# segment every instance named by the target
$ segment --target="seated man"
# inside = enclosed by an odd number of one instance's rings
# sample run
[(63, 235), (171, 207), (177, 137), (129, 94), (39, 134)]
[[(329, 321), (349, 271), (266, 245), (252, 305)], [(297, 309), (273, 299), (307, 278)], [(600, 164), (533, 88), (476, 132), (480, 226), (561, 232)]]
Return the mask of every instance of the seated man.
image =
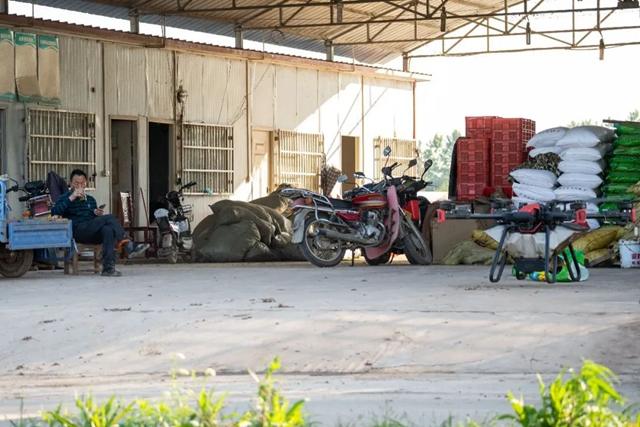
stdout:
[(91, 196), (84, 193), (87, 185), (87, 176), (84, 171), (77, 169), (72, 171), (70, 178), (70, 189), (59, 198), (52, 209), (52, 214), (64, 217), (72, 221), (73, 237), (77, 242), (85, 244), (102, 244), (102, 261), (103, 265), (102, 276), (121, 276), (120, 272), (115, 269), (116, 259), (116, 245), (125, 249), (130, 257), (144, 253), (149, 248), (148, 244), (141, 244), (135, 245), (129, 240), (125, 238), (125, 231), (113, 215), (105, 215), (102, 207), (97, 207), (95, 199)]

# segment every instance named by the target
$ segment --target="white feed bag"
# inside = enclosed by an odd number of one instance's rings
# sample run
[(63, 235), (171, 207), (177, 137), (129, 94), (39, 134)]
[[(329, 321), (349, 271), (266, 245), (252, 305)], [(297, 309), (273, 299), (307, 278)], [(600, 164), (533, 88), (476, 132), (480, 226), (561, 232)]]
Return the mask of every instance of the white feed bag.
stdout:
[(594, 147), (604, 142), (609, 142), (614, 138), (615, 134), (613, 130), (608, 128), (597, 126), (580, 126), (569, 130), (560, 140), (558, 140), (556, 145), (563, 148), (578, 147), (585, 148)]
[(563, 186), (555, 189), (555, 198), (560, 201), (581, 201), (595, 199), (597, 195), (594, 190), (590, 189), (574, 187), (569, 187)]
[(558, 165), (559, 170), (565, 173), (576, 173), (591, 174), (596, 175), (602, 173), (603, 169), (603, 165), (601, 161), (570, 160), (563, 160)]
[[(545, 233), (541, 232), (533, 234), (525, 234), (514, 232), (510, 232), (505, 241), (504, 247), (507, 253), (513, 257), (519, 257), (536, 258), (544, 256), (545, 252)], [(561, 226), (559, 226), (550, 232), (549, 242), (551, 251), (567, 241), (577, 231)], [(484, 231), (496, 241), (500, 241), (505, 225), (497, 225)]]
[(604, 145), (599, 145), (599, 146), (588, 148), (581, 148), (575, 147), (569, 148), (561, 152), (560, 156), (562, 160), (574, 160), (597, 161), (602, 160), (604, 156), (609, 150), (610, 146)]
[(538, 187), (529, 185), (517, 184), (517, 183), (512, 186), (514, 192), (517, 196), (532, 200), (543, 202), (547, 202), (555, 199), (555, 194), (553, 190), (548, 188)]
[(526, 145), (528, 147), (537, 148), (550, 147), (555, 146), (558, 141), (565, 136), (569, 128), (563, 127), (557, 127), (542, 131), (536, 134), (530, 139)]
[(565, 150), (561, 147), (553, 146), (549, 146), (551, 147), (544, 147), (532, 149), (529, 153), (529, 157), (535, 158), (536, 156), (549, 153), (560, 154), (560, 153)]
[(530, 169), (526, 169), (517, 169), (510, 172), (510, 176), (514, 178), (520, 184), (546, 188), (552, 188), (555, 186), (557, 179), (556, 175), (552, 172), (546, 170)]
[(590, 189), (595, 189), (602, 184), (602, 179), (597, 175), (592, 174), (574, 173), (563, 173), (558, 179), (558, 183), (566, 187), (574, 187)]

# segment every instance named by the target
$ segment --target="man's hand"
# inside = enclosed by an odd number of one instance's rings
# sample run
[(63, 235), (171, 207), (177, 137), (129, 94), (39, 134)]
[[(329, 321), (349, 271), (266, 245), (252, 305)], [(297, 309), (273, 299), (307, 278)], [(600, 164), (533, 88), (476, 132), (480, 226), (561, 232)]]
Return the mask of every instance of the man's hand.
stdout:
[(94, 213), (96, 216), (100, 216), (104, 215), (104, 210), (100, 208), (96, 208), (94, 211)]
[(72, 201), (73, 201), (84, 196), (84, 189), (79, 188), (75, 188), (72, 194), (69, 196), (69, 200)]

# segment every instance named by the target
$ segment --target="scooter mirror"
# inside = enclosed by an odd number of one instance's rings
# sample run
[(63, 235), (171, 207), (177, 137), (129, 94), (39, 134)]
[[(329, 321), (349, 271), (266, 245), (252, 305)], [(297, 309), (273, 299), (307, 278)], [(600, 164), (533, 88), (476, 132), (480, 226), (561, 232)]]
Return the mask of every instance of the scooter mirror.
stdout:
[(181, 177), (178, 177), (176, 180), (176, 186), (180, 186), (182, 185), (182, 181)]
[(344, 175), (340, 175), (337, 179), (337, 182), (342, 183), (346, 182), (348, 180), (348, 176), (343, 174)]
[(431, 159), (424, 161), (424, 167), (425, 171), (429, 169), (433, 164), (433, 161)]
[(411, 160), (410, 161), (407, 168), (408, 169), (417, 165), (417, 161), (415, 158)]
[(356, 172), (353, 174), (354, 178), (358, 179), (362, 179), (366, 178), (365, 174), (362, 172)]
[(386, 146), (383, 152), (384, 156), (388, 157), (391, 154), (392, 150), (388, 145), (387, 148)]

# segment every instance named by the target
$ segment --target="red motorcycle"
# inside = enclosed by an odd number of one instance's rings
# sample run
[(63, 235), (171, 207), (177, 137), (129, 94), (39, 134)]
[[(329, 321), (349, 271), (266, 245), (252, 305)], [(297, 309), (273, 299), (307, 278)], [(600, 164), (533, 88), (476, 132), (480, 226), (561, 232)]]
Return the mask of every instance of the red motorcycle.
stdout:
[[(400, 165), (396, 163), (388, 167), (383, 168), (386, 186), (395, 186), (400, 204), (404, 212), (410, 216), (412, 224), (407, 224), (406, 239), (414, 240), (414, 244), (405, 244), (405, 239), (398, 239), (387, 252), (379, 256), (371, 257), (369, 251), (361, 250), (368, 265), (380, 265), (388, 263), (395, 255), (405, 255), (411, 264), (424, 265), (432, 264), (432, 254), (420, 233), (421, 232), (429, 203), (427, 199), (417, 193), (432, 183), (424, 180), (425, 175), (432, 165), (432, 160), (425, 161), (423, 173), (419, 178), (405, 175), (406, 171), (417, 165), (417, 160), (413, 159), (400, 177), (392, 177), (392, 171)], [(345, 193), (344, 198), (351, 198), (353, 192), (358, 192), (360, 187)], [(416, 254), (410, 249), (414, 247), (418, 248), (419, 253)], [(409, 249), (405, 250), (406, 245)], [(357, 178), (365, 178), (361, 176)]]
[[(293, 237), (292, 241), (299, 245), (306, 258), (313, 264), (320, 267), (333, 267), (341, 262), (347, 249), (354, 250), (361, 247), (368, 258), (375, 259), (383, 256), (395, 247), (402, 247), (410, 262), (423, 265), (431, 262), (430, 252), (414, 222), (410, 214), (401, 207), (396, 185), (390, 184), (391, 172), (397, 163), (390, 167), (384, 166), (383, 171), (384, 179), (377, 183), (372, 183), (358, 188), (349, 200), (335, 199), (308, 190), (298, 189), (284, 189), (281, 194), (292, 199), (294, 212)], [(387, 146), (384, 153), (388, 157), (391, 151)], [(343, 182), (347, 179), (343, 175), (339, 181)], [(361, 178), (364, 174), (355, 174)]]

